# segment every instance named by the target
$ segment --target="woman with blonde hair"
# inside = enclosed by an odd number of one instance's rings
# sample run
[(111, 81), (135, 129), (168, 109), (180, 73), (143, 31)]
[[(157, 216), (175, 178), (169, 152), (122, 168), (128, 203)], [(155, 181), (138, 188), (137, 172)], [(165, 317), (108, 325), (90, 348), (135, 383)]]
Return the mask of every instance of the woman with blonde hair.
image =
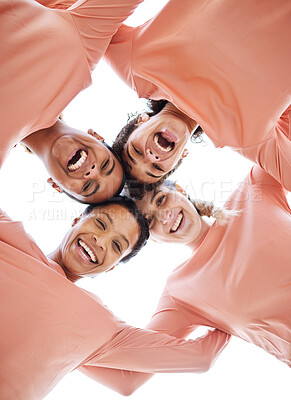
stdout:
[[(243, 182), (230, 196), (223, 209), (215, 207), (213, 203), (189, 199), (183, 190), (172, 183), (164, 182), (161, 186), (146, 194), (142, 199), (137, 201), (139, 207), (150, 223), (150, 236), (159, 242), (186, 244), (192, 251), (191, 256), (170, 274), (157, 308), (147, 328), (172, 335), (178, 338), (185, 338), (199, 326), (219, 329), (260, 347), (291, 368), (291, 256), (290, 252), (291, 232), (291, 211), (286, 198), (286, 192), (278, 182), (258, 166), (254, 166)], [(80, 369), (94, 379), (122, 393), (130, 394), (149, 379), (152, 375), (126, 371), (106, 370), (90, 367)], [(207, 216), (215, 219), (212, 224)]]

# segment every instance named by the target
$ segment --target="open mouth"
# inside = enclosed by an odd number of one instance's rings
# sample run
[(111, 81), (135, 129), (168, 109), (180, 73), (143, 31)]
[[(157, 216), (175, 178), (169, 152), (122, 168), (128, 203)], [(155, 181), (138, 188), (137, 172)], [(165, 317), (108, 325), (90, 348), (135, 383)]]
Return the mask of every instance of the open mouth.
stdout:
[(83, 165), (86, 160), (88, 156), (87, 151), (83, 149), (78, 149), (72, 154), (70, 159), (68, 160), (67, 167), (69, 171), (73, 172), (77, 170)]
[(90, 247), (80, 239), (78, 239), (78, 246), (80, 249), (82, 253), (88, 261), (93, 262), (91, 263), (97, 264), (98, 262), (97, 256), (96, 255)]
[(182, 211), (180, 211), (174, 221), (171, 227), (170, 232), (171, 233), (177, 232), (177, 231), (180, 227), (184, 219), (184, 216)]
[(155, 134), (153, 140), (158, 149), (164, 152), (169, 152), (173, 150), (175, 146), (175, 142), (171, 140), (170, 135), (164, 132), (159, 132)]

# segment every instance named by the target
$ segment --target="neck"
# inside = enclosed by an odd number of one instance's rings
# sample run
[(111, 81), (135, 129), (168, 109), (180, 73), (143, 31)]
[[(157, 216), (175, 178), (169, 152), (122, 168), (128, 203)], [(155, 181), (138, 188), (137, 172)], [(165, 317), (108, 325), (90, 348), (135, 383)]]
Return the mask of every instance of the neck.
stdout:
[(195, 120), (191, 118), (180, 110), (175, 106), (172, 103), (168, 102), (165, 106), (162, 111), (168, 112), (177, 116), (181, 119), (184, 120), (188, 127), (190, 133), (192, 133), (197, 126), (198, 124)]
[(58, 120), (54, 125), (48, 128), (42, 129), (31, 134), (22, 140), (22, 144), (23, 143), (44, 162), (49, 155), (49, 151), (52, 147), (56, 139), (63, 135), (67, 133), (66, 130), (66, 124)]
[(198, 236), (192, 241), (186, 244), (191, 250), (194, 250), (199, 242), (200, 242), (209, 230), (211, 226), (211, 224), (207, 222), (201, 217), (200, 216), (201, 222), (201, 228)]
[(64, 264), (62, 257), (62, 253), (60, 247), (59, 245), (59, 247), (50, 253), (47, 257), (58, 264), (63, 270), (66, 275), (67, 279), (74, 283), (75, 282), (79, 279), (80, 279), (80, 277), (68, 271)]

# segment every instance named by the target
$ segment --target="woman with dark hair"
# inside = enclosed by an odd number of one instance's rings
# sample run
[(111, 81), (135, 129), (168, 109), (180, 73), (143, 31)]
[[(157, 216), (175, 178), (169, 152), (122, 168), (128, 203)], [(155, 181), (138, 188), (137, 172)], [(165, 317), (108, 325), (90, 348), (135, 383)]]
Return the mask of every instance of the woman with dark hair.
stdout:
[(195, 341), (180, 340), (161, 333), (135, 328), (120, 320), (104, 306), (99, 298), (73, 284), (78, 279), (85, 276), (93, 276), (111, 268), (120, 261), (126, 261), (142, 247), (148, 236), (147, 223), (130, 199), (118, 198), (102, 205), (90, 206), (67, 234), (58, 248), (47, 257), (42, 252), (31, 238), (25, 232), (21, 223), (13, 221), (0, 211), (0, 273), (1, 291), (0, 314), (1, 324), (0, 347), (1, 360), (0, 375), (0, 398), (4, 400), (38, 400), (44, 397), (67, 373), (86, 365), (116, 368), (134, 369), (144, 372), (202, 372), (208, 369), (211, 364), (229, 340), (229, 334), (216, 330), (203, 339)]
[(38, 154), (51, 174), (57, 185), (77, 199), (89, 203), (101, 202), (117, 194), (121, 189), (123, 182), (123, 168), (117, 156), (99, 140), (67, 126), (58, 120), (58, 116), (76, 95), (91, 84), (91, 73), (103, 55), (113, 35), (121, 24), (133, 11), (142, 0), (109, 1), (99, 0), (81, 0), (72, 5), (68, 10), (53, 10), (42, 6), (35, 1), (23, 0), (3, 0), (0, 4), (0, 27), (1, 37), (0, 54), (1, 60), (0, 81), (1, 91), (0, 100), (1, 104), (0, 111), (2, 128), (0, 138), (0, 167), (4, 161), (12, 147), (22, 140)]
[[(105, 54), (106, 60), (125, 82), (143, 98), (158, 100), (164, 99), (169, 102), (164, 109), (154, 116), (142, 114), (138, 117), (128, 140), (124, 138), (122, 156), (129, 173), (133, 178), (149, 183), (157, 181), (169, 171), (170, 159), (172, 167), (180, 158), (176, 151), (191, 135), (191, 131), (198, 124), (217, 147), (228, 146), (258, 164), (290, 191), (291, 187), (291, 152), (290, 131), (284, 134), (277, 122), (284, 112), (289, 124), (291, 96), (291, 81), (290, 77), (291, 55), (289, 39), (291, 34), (291, 4), (289, 0), (267, 0), (263, 2), (227, 0), (216, 2), (201, 0), (169, 0), (162, 10), (149, 21), (135, 28), (122, 25), (112, 40)], [(176, 128), (177, 116), (181, 123)], [(120, 136), (114, 146), (119, 146)], [(168, 106), (167, 113), (162, 113)]]
[[(200, 326), (219, 329), (260, 347), (291, 368), (291, 256), (290, 252), (291, 232), (291, 211), (286, 198), (286, 192), (278, 182), (258, 166), (254, 166), (244, 181), (233, 193), (227, 201), (224, 209), (216, 208), (212, 202), (193, 200), (179, 187), (166, 181), (159, 187), (148, 193), (137, 204), (148, 220), (152, 239), (161, 242), (186, 244), (192, 251), (191, 256), (171, 273), (168, 279), (157, 308), (147, 328), (172, 335), (178, 338), (184, 338)], [(152, 375), (135, 372), (112, 370), (86, 366), (80, 370), (92, 378), (119, 392), (130, 394), (149, 379)], [(203, 216), (215, 218), (215, 222), (211, 224), (210, 220)]]
[[(105, 54), (105, 59), (123, 80), (142, 97), (153, 100), (149, 102), (150, 111), (136, 115), (120, 132), (114, 143), (113, 148), (122, 160), (126, 168), (127, 178), (147, 183), (143, 188), (150, 190), (169, 176), (180, 163), (185, 145), (189, 138), (196, 139), (204, 131), (217, 147), (228, 146), (259, 165), (281, 183), (287, 190), (291, 191), (291, 154), (290, 131), (285, 134), (277, 122), (284, 112), (286, 124), (289, 124), (291, 89), (290, 75), (291, 59), (289, 40), (290, 34), (291, 4), (289, 0), (266, 0), (263, 6), (251, 0), (238, 3), (234, 0), (224, 0), (219, 2), (180, 0), (169, 0), (163, 9), (153, 18), (137, 28), (122, 25), (114, 36)], [(68, 8), (73, 0), (40, 0), (44, 5), (54, 8)]]

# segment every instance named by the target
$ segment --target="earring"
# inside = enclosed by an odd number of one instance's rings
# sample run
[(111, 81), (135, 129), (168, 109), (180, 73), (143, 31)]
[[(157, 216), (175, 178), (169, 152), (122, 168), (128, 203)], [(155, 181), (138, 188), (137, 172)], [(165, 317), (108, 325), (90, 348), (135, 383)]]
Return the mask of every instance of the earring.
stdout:
[(182, 159), (186, 158), (187, 157), (189, 153), (188, 149), (185, 148), (182, 153), (181, 158)]
[(90, 129), (92, 128), (88, 129), (87, 133), (92, 136), (96, 138), (96, 139), (101, 141), (104, 142), (104, 138), (92, 129)]
[(176, 183), (175, 184), (176, 190), (180, 193), (184, 195), (186, 194), (185, 190), (179, 185)]

